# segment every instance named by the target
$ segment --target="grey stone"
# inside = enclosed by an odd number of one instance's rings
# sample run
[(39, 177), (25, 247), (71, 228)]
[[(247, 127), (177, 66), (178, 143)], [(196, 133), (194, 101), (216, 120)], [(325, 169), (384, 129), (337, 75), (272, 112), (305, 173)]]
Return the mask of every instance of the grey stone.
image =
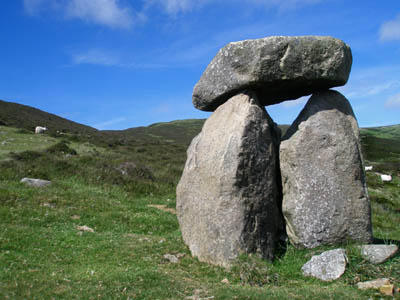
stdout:
[(29, 178), (24, 178), (19, 182), (24, 183), (30, 186), (37, 187), (45, 187), (51, 185), (51, 181), (39, 179)]
[(371, 215), (369, 198), (367, 192), (359, 135), (359, 129), (350, 104), (346, 98), (336, 91), (327, 90), (313, 95), (283, 138), (280, 149), (280, 161), (283, 190), (283, 204), (282, 208), (286, 223), (286, 229), (291, 243), (298, 247), (312, 248), (324, 244), (334, 244), (352, 240), (370, 243), (372, 239)]
[(196, 108), (207, 111), (213, 111), (228, 99), (243, 89), (251, 89), (258, 93), (261, 105), (269, 105), (299, 98), (317, 91), (343, 85), (347, 82), (352, 64), (352, 57), (350, 48), (341, 40), (326, 36), (273, 36), (265, 38), (230, 43), (220, 50), (208, 66), (194, 88), (193, 95), (193, 103)]
[(377, 279), (368, 281), (362, 282), (357, 283), (357, 287), (362, 290), (365, 289), (378, 289), (382, 287), (383, 286), (390, 285), (390, 282), (388, 278), (381, 278)]
[(386, 245), (382, 244), (380, 245), (364, 245), (360, 247), (361, 253), (361, 254), (365, 259), (374, 264), (379, 264), (384, 262), (395, 255), (396, 254), (398, 250), (398, 246), (396, 245)]
[(164, 259), (168, 260), (170, 262), (175, 264), (179, 262), (179, 260), (177, 256), (170, 254), (164, 254)]
[(347, 262), (346, 254), (344, 249), (336, 249), (334, 250), (326, 251), (319, 255), (313, 256), (310, 261), (303, 265), (302, 271), (305, 276), (311, 276), (319, 279), (325, 281), (331, 281), (340, 278), (345, 271)]
[(283, 227), (283, 218), (279, 209), (280, 194), (278, 172), (278, 147), (280, 132), (266, 112), (259, 104), (255, 94), (251, 92), (244, 92), (233, 97), (213, 113), (205, 123), (200, 134), (194, 138), (188, 150), (188, 156), (182, 177), (177, 187), (177, 214), (184, 241), (189, 246), (191, 253), (202, 261), (226, 267), (241, 253), (257, 252), (267, 259), (273, 259), (279, 232)]

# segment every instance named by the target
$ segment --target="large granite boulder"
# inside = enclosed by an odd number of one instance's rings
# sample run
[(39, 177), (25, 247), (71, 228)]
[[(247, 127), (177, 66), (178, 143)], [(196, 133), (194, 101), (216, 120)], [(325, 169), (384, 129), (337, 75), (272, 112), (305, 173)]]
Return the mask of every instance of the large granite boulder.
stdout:
[(191, 253), (202, 261), (222, 266), (229, 267), (234, 259), (241, 253), (257, 252), (267, 259), (273, 258), (279, 231), (283, 226), (283, 218), (279, 209), (278, 166), (278, 148), (280, 132), (252, 92), (244, 92), (233, 97), (215, 111), (205, 123), (200, 134), (194, 138), (188, 150), (188, 157), (182, 177), (177, 187), (177, 214), (184, 241), (189, 246)]
[(348, 79), (352, 62), (351, 49), (341, 40), (325, 36), (300, 36), (296, 37), (282, 36), (273, 36), (260, 39), (239, 41), (230, 43), (220, 50), (208, 66), (194, 88), (193, 95), (193, 103), (196, 108), (207, 111), (213, 111), (220, 105), (243, 89), (251, 89), (258, 93), (261, 105), (269, 105), (299, 98), (299, 97), (332, 87), (344, 85)]
[(312, 248), (322, 244), (330, 244), (343, 242), (349, 239), (369, 243), (372, 237), (370, 204), (365, 183), (365, 177), (359, 137), (359, 128), (351, 107), (347, 99), (336, 91), (329, 90), (314, 94), (310, 99), (283, 139), (280, 148), (280, 161), (283, 190), (283, 204), (282, 208), (286, 223), (287, 233), (292, 244), (299, 247)]

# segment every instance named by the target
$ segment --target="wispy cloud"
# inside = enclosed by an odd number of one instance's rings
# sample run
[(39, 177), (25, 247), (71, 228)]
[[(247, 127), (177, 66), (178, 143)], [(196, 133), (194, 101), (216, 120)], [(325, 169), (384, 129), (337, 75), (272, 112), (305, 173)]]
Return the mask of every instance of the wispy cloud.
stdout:
[(387, 99), (385, 103), (385, 107), (388, 108), (400, 108), (400, 93), (397, 94), (392, 96)]
[(130, 28), (133, 23), (133, 16), (131, 11), (128, 7), (124, 7), (116, 0), (71, 0), (68, 4), (66, 9), (66, 13), (68, 17), (81, 19), (97, 24), (108, 26), (114, 28)]
[(382, 24), (382, 25), (380, 29), (380, 39), (383, 41), (396, 40), (400, 40), (400, 13), (396, 18), (396, 19), (388, 21)]
[(327, 0), (284, 0), (286, 1), (278, 0), (145, 0), (145, 7), (148, 8), (153, 6), (157, 6), (162, 8), (167, 14), (172, 15), (176, 15), (180, 13), (189, 12), (203, 7), (208, 4), (215, 4), (219, 3), (224, 4), (228, 3), (230, 4), (234, 2), (240, 3), (244, 2), (251, 5), (269, 7), (276, 7), (281, 10), (285, 10), (292, 9), (299, 7), (299, 6), (315, 4)]
[(129, 6), (123, 6), (119, 0), (24, 0), (24, 7), (26, 12), (31, 15), (37, 15), (43, 12), (48, 11), (55, 12), (68, 19), (77, 19), (85, 21), (89, 23), (106, 26), (112, 28), (119, 28), (126, 29), (131, 28), (134, 22), (141, 21), (145, 18), (143, 14), (135, 13)]
[(107, 129), (109, 127), (113, 125), (121, 123), (127, 121), (127, 118), (125, 117), (121, 117), (117, 118), (106, 121), (93, 125), (93, 127), (98, 129), (101, 130)]
[(122, 66), (120, 58), (117, 55), (113, 54), (101, 49), (89, 49), (88, 51), (82, 52), (75, 54), (72, 55), (72, 61), (74, 65), (78, 65), (87, 64), (91, 65), (110, 66)]
[(364, 84), (360, 82), (357, 86), (348, 92), (346, 96), (350, 98), (362, 98), (371, 96), (378, 95), (381, 93), (400, 86), (400, 81), (398, 80), (391, 80), (387, 82), (381, 82), (374, 84), (369, 83), (371, 82), (365, 82)]

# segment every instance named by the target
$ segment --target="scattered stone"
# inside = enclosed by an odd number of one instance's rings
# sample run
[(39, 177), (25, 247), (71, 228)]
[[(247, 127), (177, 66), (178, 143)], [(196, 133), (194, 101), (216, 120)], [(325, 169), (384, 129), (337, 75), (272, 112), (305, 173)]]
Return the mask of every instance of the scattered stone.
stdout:
[(202, 297), (200, 296), (203, 291), (198, 289), (195, 289), (194, 291), (194, 295), (186, 297), (185, 298), (185, 299), (190, 300), (208, 300), (216, 298), (214, 296), (206, 297)]
[(340, 278), (344, 272), (346, 267), (347, 262), (347, 258), (344, 249), (336, 249), (334, 250), (326, 251), (319, 255), (312, 257), (302, 268), (303, 274), (307, 276), (311, 276), (319, 279), (325, 281), (331, 281)]
[(176, 214), (176, 210), (172, 208), (168, 208), (167, 205), (146, 205), (149, 207), (155, 208), (163, 211), (168, 212), (172, 214)]
[(385, 278), (381, 278), (377, 279), (368, 281), (362, 282), (357, 283), (357, 287), (362, 290), (365, 289), (378, 289), (383, 286), (385, 285), (389, 285), (390, 283), (389, 279)]
[(164, 256), (164, 260), (165, 259), (172, 263), (178, 263), (179, 260), (177, 256), (169, 254), (164, 254), (163, 258)]
[(390, 284), (386, 285), (384, 285), (379, 288), (379, 291), (386, 296), (390, 296), (393, 297), (394, 293), (394, 285)]
[(351, 240), (369, 243), (372, 239), (370, 202), (367, 193), (360, 141), (358, 125), (350, 104), (346, 98), (336, 91), (330, 90), (316, 93), (312, 96), (298, 117), (288, 130), (281, 143), (280, 150), (280, 161), (283, 190), (283, 212), (286, 222), (287, 233), (291, 243), (298, 247), (312, 248), (324, 244), (335, 244)]
[(37, 187), (45, 187), (51, 185), (51, 181), (39, 179), (29, 178), (24, 178), (19, 182), (24, 183), (30, 186)]
[(226, 278), (225, 278), (220, 282), (226, 284), (230, 284), (229, 280)]
[(235, 96), (218, 108), (205, 123), (200, 134), (194, 138), (187, 152), (188, 156), (183, 174), (177, 188), (177, 214), (184, 241), (189, 246), (191, 253), (201, 261), (228, 267), (239, 254), (257, 252), (267, 259), (273, 259), (279, 232), (283, 227), (283, 219), (279, 210), (280, 194), (278, 187), (278, 146), (280, 133), (264, 108), (260, 106), (256, 95), (251, 92), (245, 92)]
[(76, 226), (77, 230), (85, 232), (89, 232), (94, 233), (94, 229), (91, 228), (85, 225), (83, 226)]
[(352, 57), (350, 48), (341, 40), (326, 36), (272, 36), (266, 38), (242, 41), (230, 43), (220, 50), (208, 66), (194, 88), (193, 95), (193, 103), (196, 108), (207, 111), (214, 111), (217, 107), (242, 90), (249, 89), (256, 91), (259, 96), (260, 104), (266, 106), (288, 100), (292, 100), (312, 93), (316, 91), (343, 85), (347, 82), (351, 68)]
[(395, 255), (396, 254), (398, 250), (398, 246), (396, 245), (387, 245), (381, 244), (383, 245), (364, 245), (360, 247), (361, 249), (361, 254), (363, 258), (374, 264), (379, 264), (384, 262)]
[(56, 206), (54, 204), (45, 202), (45, 203), (40, 204), (40, 206), (44, 207), (53, 208)]

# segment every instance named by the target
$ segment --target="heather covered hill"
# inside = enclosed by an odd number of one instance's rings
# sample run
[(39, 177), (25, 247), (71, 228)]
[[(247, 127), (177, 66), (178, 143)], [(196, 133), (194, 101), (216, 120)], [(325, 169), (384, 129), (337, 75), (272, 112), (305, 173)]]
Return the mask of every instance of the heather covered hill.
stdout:
[(50, 132), (54, 132), (58, 131), (76, 134), (92, 134), (98, 131), (96, 129), (82, 124), (77, 123), (47, 112), (28, 106), (11, 102), (0, 100), (0, 124), (12, 127), (20, 128), (32, 131), (34, 130), (36, 126), (43, 126), (48, 128)]

